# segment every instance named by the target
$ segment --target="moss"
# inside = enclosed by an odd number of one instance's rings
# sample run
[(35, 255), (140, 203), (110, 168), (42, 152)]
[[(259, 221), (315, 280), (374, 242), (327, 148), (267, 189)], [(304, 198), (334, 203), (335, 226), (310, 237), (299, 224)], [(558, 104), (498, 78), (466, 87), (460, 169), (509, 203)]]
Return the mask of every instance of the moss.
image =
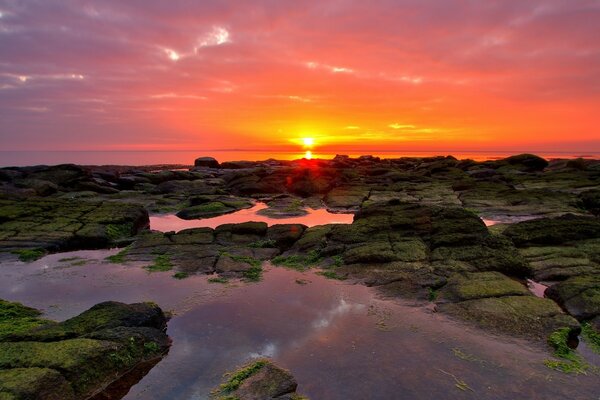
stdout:
[(288, 256), (278, 256), (274, 257), (271, 261), (274, 265), (281, 266), (298, 270), (302, 271), (321, 262), (322, 258), (319, 250), (312, 250), (304, 255), (297, 254)]
[(0, 299), (0, 340), (1, 340), (13, 335), (18, 335), (29, 331), (34, 328), (47, 324), (49, 321), (39, 318), (42, 312), (15, 302), (10, 302)]
[(109, 239), (113, 240), (117, 240), (130, 237), (132, 233), (133, 229), (133, 223), (125, 223), (121, 224), (106, 224), (106, 233)]
[(590, 367), (581, 356), (569, 347), (568, 343), (570, 335), (570, 328), (560, 328), (552, 333), (548, 338), (548, 344), (552, 347), (554, 351), (553, 355), (561, 360), (545, 360), (544, 364), (549, 368), (566, 373), (580, 374), (584, 374)]
[(121, 264), (125, 262), (125, 259), (128, 253), (129, 249), (130, 248), (126, 247), (118, 253), (117, 254), (106, 257), (105, 260), (111, 263), (117, 264)]
[(153, 342), (145, 342), (143, 346), (143, 350), (145, 355), (154, 355), (162, 353), (160, 347), (157, 343)]
[(335, 255), (337, 256), (332, 257), (334, 264), (335, 267), (341, 267), (343, 264), (343, 256), (339, 255)]
[(189, 274), (186, 272), (177, 272), (171, 276), (174, 278), (180, 280), (185, 279), (189, 277)]
[(173, 264), (171, 263), (169, 255), (163, 254), (155, 256), (154, 263), (144, 268), (150, 272), (163, 272), (172, 270)]
[(441, 291), (442, 296), (446, 299), (452, 301), (460, 301), (495, 297), (524, 295), (523, 296), (531, 295), (524, 285), (498, 272), (477, 272), (475, 273), (455, 274), (448, 279), (448, 283)]
[(35, 399), (50, 399), (73, 400), (75, 397), (72, 389), (66, 379), (56, 370), (45, 368), (12, 368), (10, 369), (0, 370), (0, 400)]
[(197, 212), (202, 212), (206, 213), (213, 212), (225, 211), (228, 208), (224, 203), (220, 202), (210, 202), (210, 203), (194, 206), (194, 210)]
[(344, 280), (347, 278), (345, 277), (340, 275), (334, 271), (332, 270), (323, 270), (325, 271), (320, 271), (316, 273), (320, 275), (321, 275), (327, 278), (327, 279)]
[(239, 369), (228, 376), (228, 381), (220, 385), (221, 393), (225, 395), (237, 390), (244, 381), (268, 364), (266, 360), (258, 360)]
[(249, 270), (243, 271), (243, 277), (247, 280), (255, 282), (260, 280), (262, 276), (262, 268), (260, 265), (256, 266), (253, 265)]
[(584, 322), (586, 323), (582, 323), (582, 336), (587, 345), (596, 353), (600, 354), (600, 333), (595, 330), (589, 322)]
[(396, 254), (393, 251), (389, 242), (390, 241), (368, 241), (346, 251), (343, 256), (346, 264), (363, 263), (383, 263), (397, 260)]
[(428, 287), (428, 300), (431, 302), (435, 301), (437, 298), (439, 294), (439, 292), (431, 287)]
[(276, 247), (276, 244), (274, 240), (270, 239), (265, 239), (267, 240), (259, 240), (251, 243), (247, 245), (247, 247), (254, 248), (272, 248)]
[(44, 249), (22, 249), (20, 250), (13, 250), (12, 253), (17, 255), (19, 256), (19, 260), (25, 262), (31, 262), (36, 260), (42, 257), (47, 253)]

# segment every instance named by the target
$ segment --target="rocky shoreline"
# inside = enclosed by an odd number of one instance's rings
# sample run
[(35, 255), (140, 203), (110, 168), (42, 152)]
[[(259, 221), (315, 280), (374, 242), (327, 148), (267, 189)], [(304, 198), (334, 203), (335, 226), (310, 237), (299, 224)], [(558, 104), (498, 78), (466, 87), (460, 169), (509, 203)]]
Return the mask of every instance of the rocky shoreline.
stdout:
[[(200, 157), (188, 171), (154, 168), (64, 165), (0, 169), (0, 260), (19, 258), (26, 262), (50, 252), (81, 249), (124, 247), (112, 262), (144, 262), (150, 270), (172, 270), (180, 279), (193, 274), (217, 275), (211, 279), (241, 278), (250, 281), (260, 279), (262, 262), (298, 269), (317, 267), (328, 277), (355, 281), (380, 288), (387, 295), (413, 300), (421, 304), (433, 304), (436, 310), (488, 330), (512, 336), (548, 342), (556, 351), (577, 339), (582, 325), (597, 335), (600, 330), (600, 160), (548, 160), (525, 154), (500, 160), (480, 162), (444, 157), (384, 159), (368, 156), (356, 158), (337, 156), (332, 160), (263, 161), (219, 162), (209, 157)], [(163, 233), (148, 230), (149, 214), (175, 213), (182, 218), (206, 218), (250, 207), (258, 200), (267, 202), (266, 216), (301, 215), (307, 207), (355, 213), (353, 224), (308, 227), (298, 224), (241, 223)], [(527, 278), (547, 285), (546, 298), (535, 297), (523, 283)], [(529, 219), (511, 224), (501, 223), (487, 227), (481, 218), (499, 221)], [(567, 359), (556, 368), (564, 370), (572, 360)]]

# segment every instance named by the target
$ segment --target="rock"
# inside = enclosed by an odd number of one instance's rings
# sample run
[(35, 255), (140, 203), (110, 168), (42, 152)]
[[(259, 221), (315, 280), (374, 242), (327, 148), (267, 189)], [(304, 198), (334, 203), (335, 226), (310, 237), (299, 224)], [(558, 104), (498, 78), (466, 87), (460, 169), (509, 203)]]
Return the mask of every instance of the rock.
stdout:
[(258, 210), (258, 214), (267, 216), (271, 218), (286, 218), (298, 216), (303, 216), (308, 214), (308, 212), (305, 208), (303, 200), (293, 196), (281, 195), (283, 196), (278, 196), (273, 199), (266, 202), (269, 208)]
[[(63, 322), (57, 323), (41, 320), (35, 321), (34, 310), (21, 305), (2, 301), (0, 305), (0, 318), (9, 311), (18, 322), (17, 327), (10, 332), (6, 331), (0, 342), (0, 398), (19, 399), (85, 399), (119, 378), (139, 364), (158, 361), (168, 350), (170, 343), (165, 333), (166, 318), (158, 306), (146, 303), (128, 305), (115, 302), (100, 303), (80, 315)], [(26, 323), (31, 325), (28, 330), (23, 327), (23, 319), (27, 319)]]
[(530, 172), (537, 171), (541, 171), (548, 166), (548, 161), (542, 158), (532, 154), (521, 154), (508, 157), (498, 162), (500, 164), (506, 163), (512, 166), (515, 166), (521, 168), (526, 171)]
[(579, 216), (569, 214), (554, 218), (544, 218), (526, 221), (514, 224), (505, 229), (503, 234), (508, 237), (519, 247), (524, 247), (528, 245), (552, 245), (561, 244), (566, 242), (585, 239), (600, 238), (600, 219), (593, 217)]
[(447, 302), (457, 302), (485, 298), (489, 298), (509, 296), (529, 296), (531, 294), (523, 284), (511, 279), (500, 273), (491, 271), (493, 272), (488, 272), (466, 273), (453, 275), (448, 279), (447, 283), (439, 292), (438, 302), (442, 303)]
[(219, 168), (219, 164), (217, 160), (215, 158), (211, 157), (200, 157), (195, 160), (194, 165), (197, 167), (218, 168)]
[(267, 239), (273, 242), (273, 245), (283, 251), (290, 247), (301, 238), (303, 234), (307, 227), (301, 224), (276, 224), (268, 227), (267, 234)]
[(563, 306), (567, 312), (579, 320), (590, 320), (600, 316), (600, 276), (596, 275), (585, 275), (572, 277), (564, 281), (554, 285), (546, 289), (545, 295)]
[(104, 248), (117, 245), (123, 240), (127, 240), (148, 226), (149, 220), (147, 211), (139, 205), (111, 202), (99, 202), (71, 199), (30, 198), (22, 201), (10, 200), (0, 200), (0, 251), (19, 252), (31, 250), (62, 251), (77, 249), (87, 249)]
[(35, 368), (22, 368), (0, 369), (0, 398), (9, 400), (28, 399), (51, 400), (74, 400), (76, 397), (68, 381), (56, 370), (48, 368)]
[(252, 207), (253, 203), (250, 201), (242, 198), (222, 196), (203, 196), (190, 199), (191, 206), (184, 208), (176, 214), (180, 218), (189, 220), (192, 219), (197, 219), (208, 218), (226, 214)]
[(582, 202), (583, 206), (593, 214), (597, 216), (600, 215), (600, 190), (590, 190), (582, 192), (579, 196)]
[(563, 313), (559, 306), (551, 300), (530, 296), (514, 296), (490, 297), (463, 301), (456, 303), (445, 303), (437, 305), (439, 311), (472, 323), (482, 328), (510, 335), (532, 339), (545, 340), (550, 334), (558, 329), (565, 328), (572, 332), (572, 336), (577, 335), (581, 328), (575, 319)]
[(335, 188), (328, 192), (324, 199), (324, 201), (328, 208), (336, 210), (339, 209), (347, 209), (356, 210), (359, 208), (363, 201), (367, 199), (369, 194), (369, 188), (362, 186), (345, 186)]
[(297, 383), (292, 375), (287, 371), (277, 366), (267, 359), (260, 359), (251, 363), (228, 375), (230, 379), (213, 392), (213, 398), (217, 400), (234, 399), (244, 400), (295, 399), (306, 399), (296, 393)]

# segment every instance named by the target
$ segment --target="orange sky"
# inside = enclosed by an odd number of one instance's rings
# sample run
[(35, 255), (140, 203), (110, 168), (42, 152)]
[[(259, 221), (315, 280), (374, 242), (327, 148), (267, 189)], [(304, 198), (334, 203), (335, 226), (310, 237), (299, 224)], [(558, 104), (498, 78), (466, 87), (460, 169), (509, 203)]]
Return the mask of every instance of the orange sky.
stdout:
[(315, 137), (315, 150), (324, 151), (429, 150), (600, 151), (600, 22), (599, 1), (523, 1), (477, 2), (424, 0), (354, 1), (204, 1), (195, 3), (179, 1), (0, 1), (0, 147), (5, 150), (134, 149), (229, 149), (298, 150), (300, 137)]

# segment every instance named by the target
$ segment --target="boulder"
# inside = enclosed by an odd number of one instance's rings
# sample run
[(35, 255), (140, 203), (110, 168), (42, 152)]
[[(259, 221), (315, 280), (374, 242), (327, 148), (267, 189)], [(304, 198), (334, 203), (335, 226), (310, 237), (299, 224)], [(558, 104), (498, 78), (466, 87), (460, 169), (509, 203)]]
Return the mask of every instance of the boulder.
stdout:
[(217, 160), (215, 158), (211, 157), (200, 157), (196, 159), (195, 160), (194, 165), (197, 167), (218, 168), (219, 168), (219, 164)]

